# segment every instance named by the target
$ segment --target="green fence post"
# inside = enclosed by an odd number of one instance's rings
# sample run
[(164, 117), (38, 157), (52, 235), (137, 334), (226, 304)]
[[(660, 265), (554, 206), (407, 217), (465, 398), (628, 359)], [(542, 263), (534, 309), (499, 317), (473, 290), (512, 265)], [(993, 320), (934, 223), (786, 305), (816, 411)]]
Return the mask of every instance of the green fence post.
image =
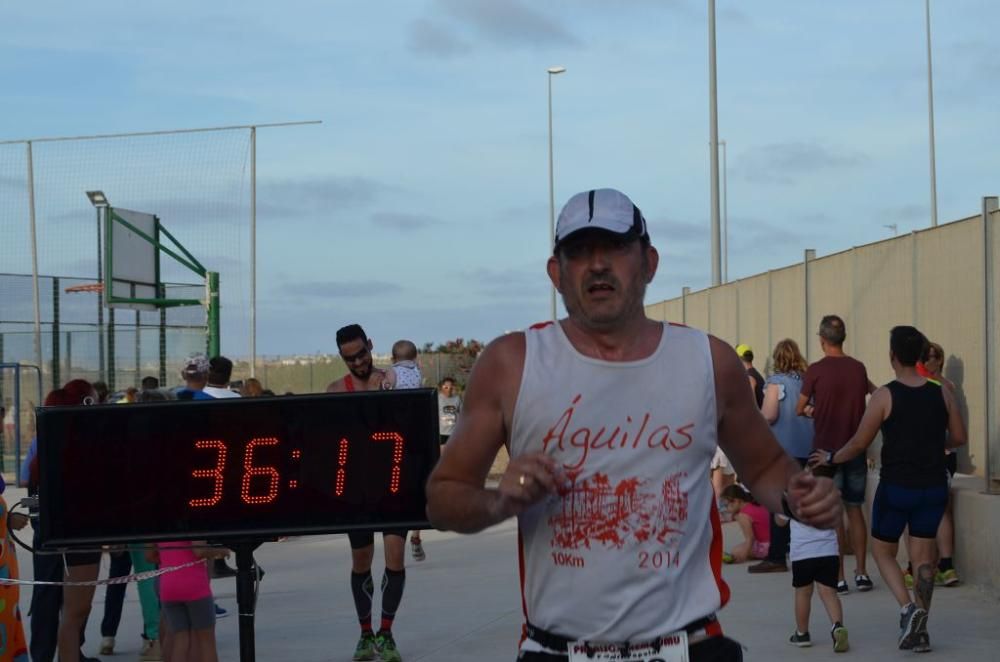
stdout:
[(116, 372), (115, 313), (115, 308), (109, 308), (108, 313), (107, 336), (107, 360), (106, 383), (109, 389), (109, 393), (114, 393), (116, 386)]
[(209, 357), (221, 356), (220, 320), (219, 279), (219, 272), (207, 271), (209, 301), (208, 302), (208, 353)]
[(62, 384), (61, 373), (60, 338), (60, 279), (55, 276), (52, 280), (53, 311), (52, 318), (51, 338), (52, 348), (51, 367), (52, 381), (55, 388)]
[[(162, 387), (166, 387), (166, 360), (167, 352), (166, 329), (166, 308), (160, 305), (159, 310), (159, 338), (158, 342), (159, 348), (159, 382)], [(162, 299), (166, 299), (166, 288), (162, 283), (159, 286), (158, 298)]]

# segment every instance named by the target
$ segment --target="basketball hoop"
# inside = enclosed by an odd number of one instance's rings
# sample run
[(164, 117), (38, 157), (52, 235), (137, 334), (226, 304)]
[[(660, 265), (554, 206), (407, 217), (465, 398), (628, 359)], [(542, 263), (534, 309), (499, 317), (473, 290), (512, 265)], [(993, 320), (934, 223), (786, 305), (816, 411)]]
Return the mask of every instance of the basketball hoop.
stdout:
[(103, 283), (99, 282), (95, 283), (84, 284), (68, 287), (63, 290), (67, 293), (98, 293), (103, 292), (104, 288)]

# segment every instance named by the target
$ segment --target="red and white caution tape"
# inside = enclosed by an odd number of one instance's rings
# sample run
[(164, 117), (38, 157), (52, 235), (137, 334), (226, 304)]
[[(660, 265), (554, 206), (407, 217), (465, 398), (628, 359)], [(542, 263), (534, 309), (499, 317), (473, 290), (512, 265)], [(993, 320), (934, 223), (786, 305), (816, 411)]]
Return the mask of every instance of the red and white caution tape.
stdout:
[(0, 584), (15, 585), (46, 585), (69, 586), (95, 586), (123, 584), (151, 579), (168, 573), (205, 563), (206, 559), (199, 559), (184, 564), (131, 574), (119, 577), (89, 581), (40, 581), (5, 578), (0, 578)]

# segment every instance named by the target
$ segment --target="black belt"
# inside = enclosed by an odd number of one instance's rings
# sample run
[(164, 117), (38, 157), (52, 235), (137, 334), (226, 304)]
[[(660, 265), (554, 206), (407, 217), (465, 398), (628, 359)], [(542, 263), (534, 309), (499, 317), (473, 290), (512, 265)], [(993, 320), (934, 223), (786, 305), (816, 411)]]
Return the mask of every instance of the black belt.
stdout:
[[(574, 643), (577, 639), (570, 638), (544, 630), (526, 622), (525, 631), (527, 637), (548, 649), (556, 651), (566, 649), (570, 643)], [(711, 624), (717, 621), (715, 613), (687, 624), (682, 629), (689, 635), (704, 629)], [(659, 648), (663, 638), (659, 636), (651, 642), (654, 648)], [(637, 642), (633, 644), (625, 642), (621, 645), (626, 652), (634, 645), (647, 642)]]

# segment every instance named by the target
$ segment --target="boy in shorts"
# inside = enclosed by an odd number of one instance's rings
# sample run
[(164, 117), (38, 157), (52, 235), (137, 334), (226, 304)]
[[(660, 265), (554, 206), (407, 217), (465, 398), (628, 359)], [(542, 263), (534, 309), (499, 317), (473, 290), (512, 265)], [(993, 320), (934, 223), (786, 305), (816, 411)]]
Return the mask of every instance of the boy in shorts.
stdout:
[[(845, 652), (849, 649), (848, 632), (842, 623), (843, 613), (837, 590), (839, 563), (839, 549), (835, 530), (820, 530), (792, 520), (790, 524), (791, 528), (790, 559), (792, 563), (792, 582), (795, 589), (795, 609), (796, 629), (788, 643), (800, 647), (810, 647), (812, 643), (809, 631), (811, 600), (815, 585), (832, 624), (831, 633), (834, 652)], [(788, 518), (776, 514), (777, 522), (780, 526), (789, 525)]]

